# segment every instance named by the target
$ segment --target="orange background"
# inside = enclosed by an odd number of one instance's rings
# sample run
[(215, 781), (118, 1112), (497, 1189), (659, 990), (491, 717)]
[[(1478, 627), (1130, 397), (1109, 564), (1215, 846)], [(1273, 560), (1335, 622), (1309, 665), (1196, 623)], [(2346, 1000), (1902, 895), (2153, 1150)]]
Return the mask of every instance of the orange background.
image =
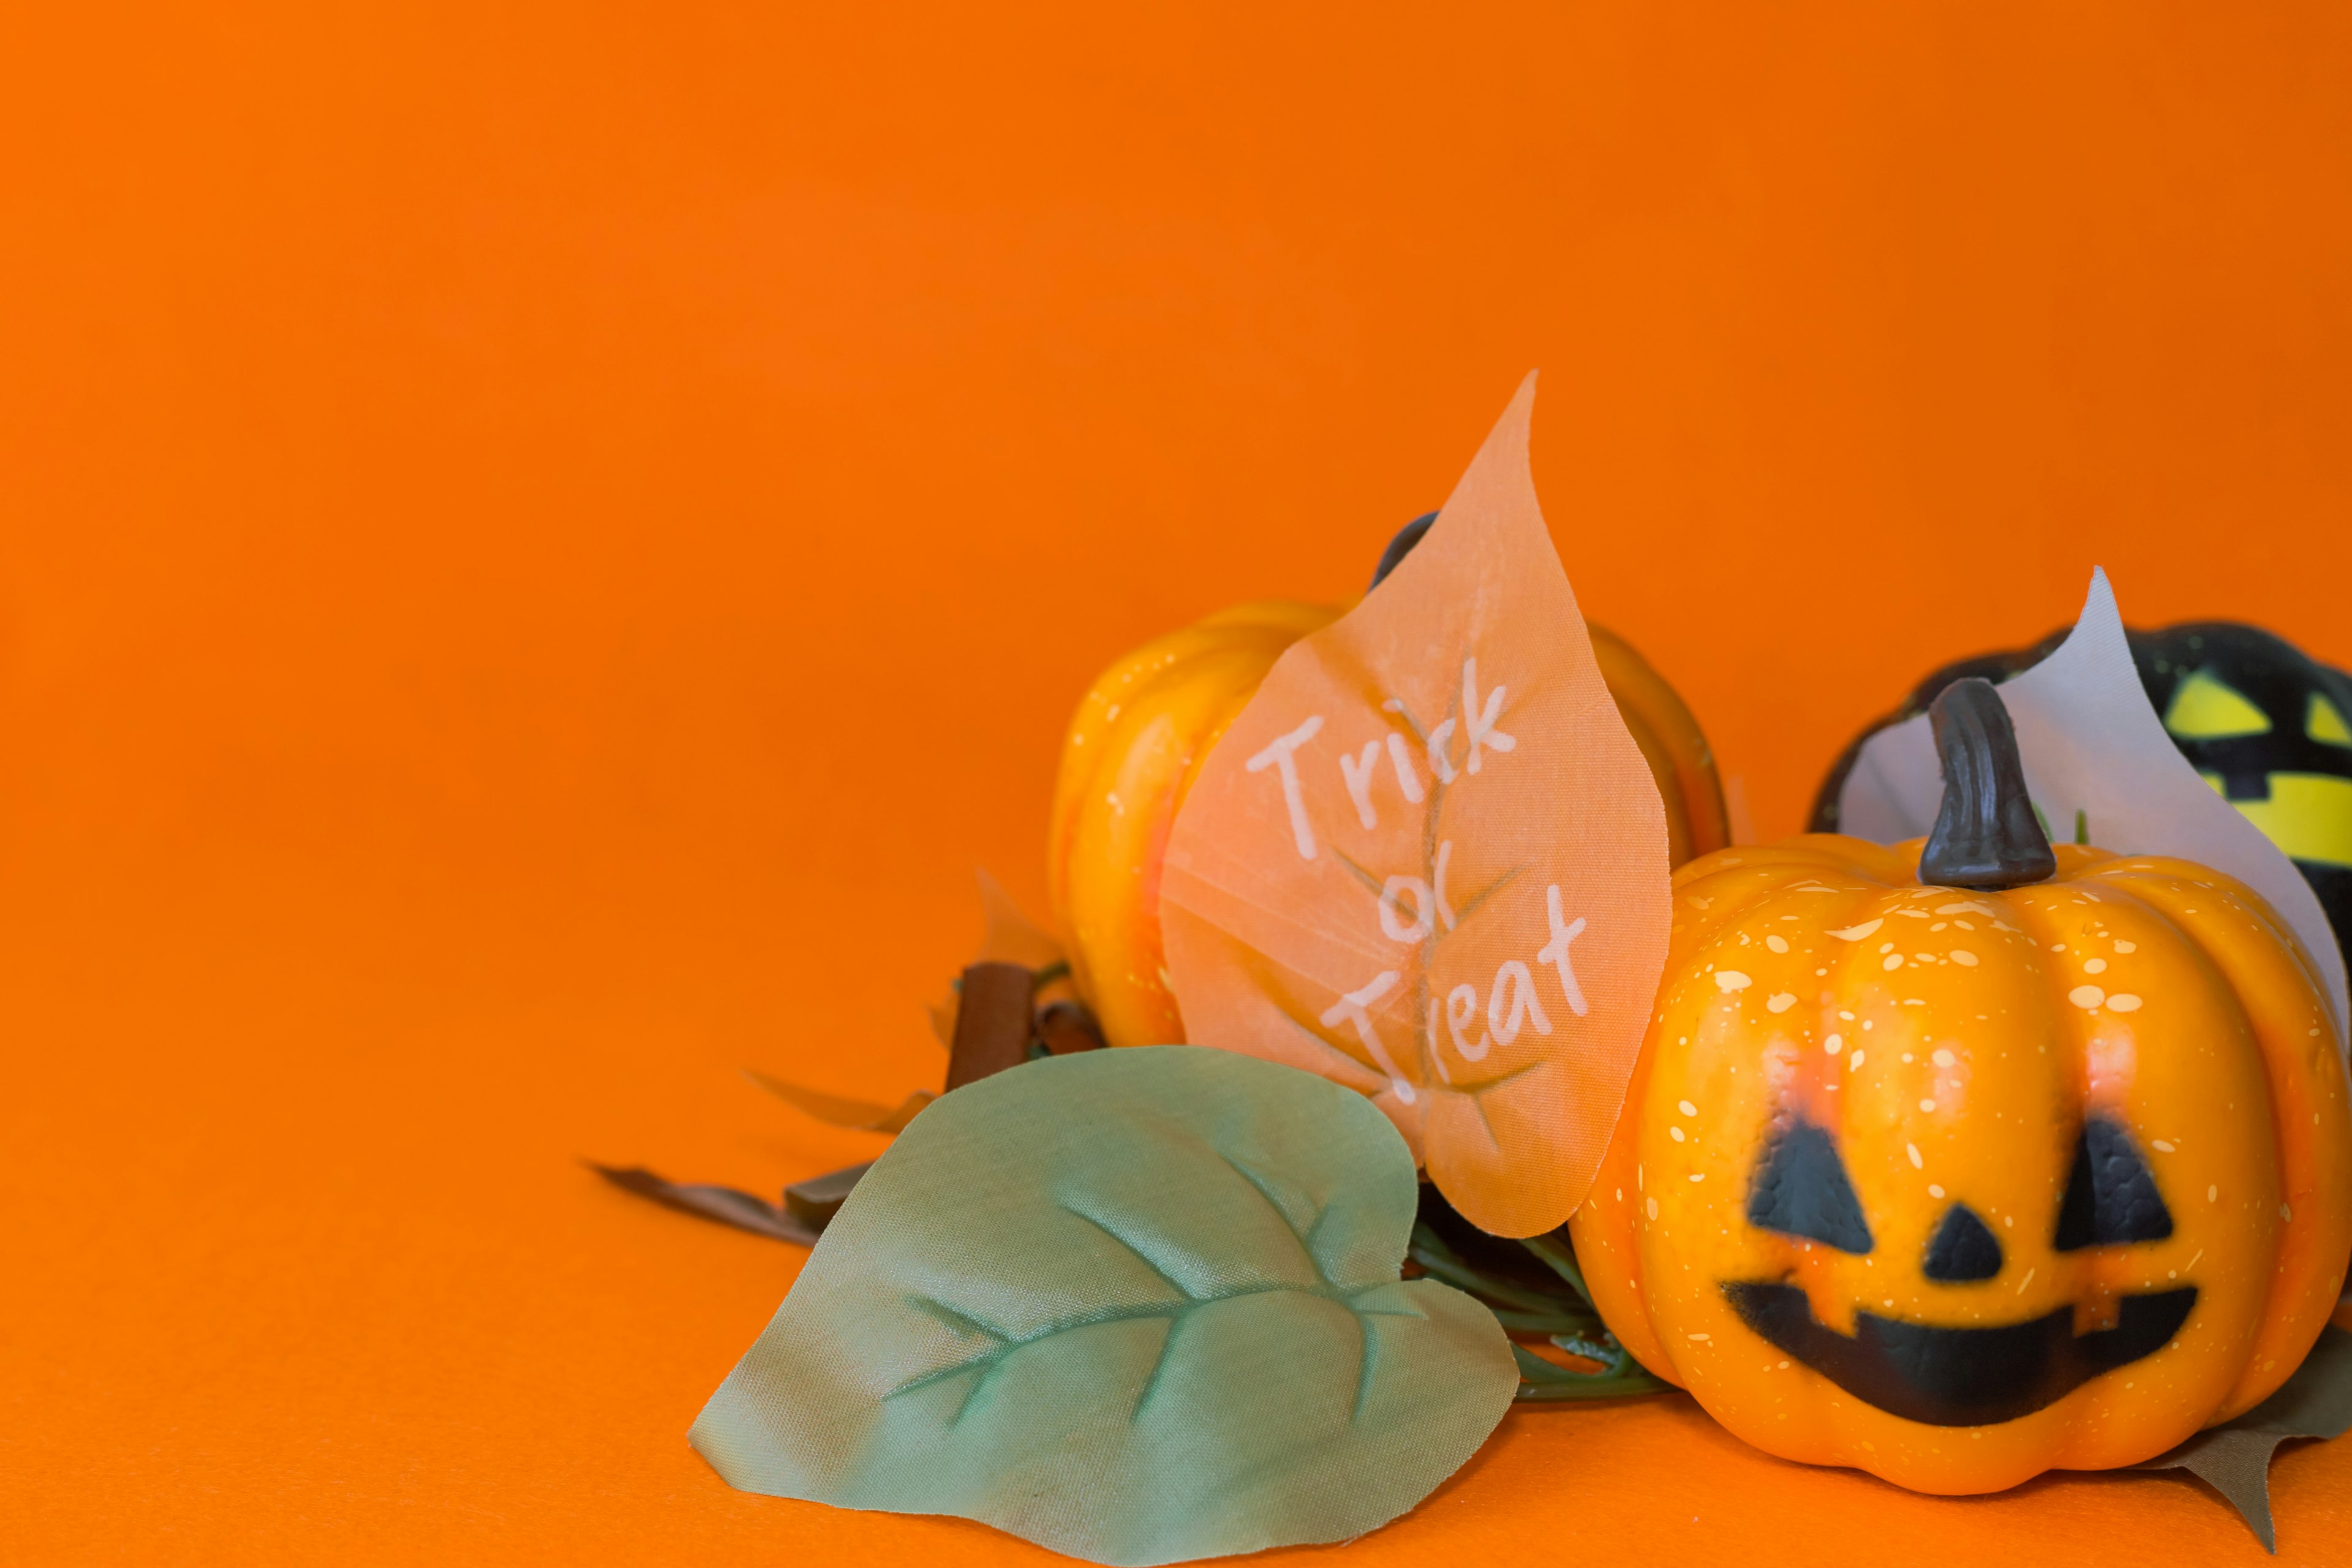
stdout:
[[(0, 1555), (21, 1563), (1044, 1561), (976, 1524), (846, 1514), (729, 1491), (683, 1442), (693, 1413), (774, 1309), (802, 1253), (626, 1199), (572, 1163), (583, 1154), (765, 1189), (873, 1152), (747, 1087), (747, 1063), (877, 1099), (940, 1076), (920, 1011), (978, 937), (970, 868), (990, 865), (1034, 906), (1058, 727), (1093, 669), (1119, 648), (1237, 597), (1350, 594), (1395, 525), (1442, 499), (1527, 367), (1540, 364), (1537, 479), (1586, 612), (1632, 637), (1692, 700), (1766, 835), (1790, 830), (1834, 748), (1933, 663), (2069, 620), (2096, 561), (2135, 620), (2251, 616), (2343, 663), (2352, 437), (2352, 14), (2336, 5), (714, 6), (710, 5), (18, 6), (0, 58)], [(2229, 1510), (2181, 1477), (2052, 1479), (1990, 1500), (1941, 1502), (1749, 1454), (1678, 1400), (1514, 1418), (1461, 1479), (1341, 1561), (1981, 1563), (1997, 1556), (2258, 1561)], [(2352, 1526), (2352, 1444), (2290, 1451), (2273, 1473), (2287, 1562), (2319, 1562)]]

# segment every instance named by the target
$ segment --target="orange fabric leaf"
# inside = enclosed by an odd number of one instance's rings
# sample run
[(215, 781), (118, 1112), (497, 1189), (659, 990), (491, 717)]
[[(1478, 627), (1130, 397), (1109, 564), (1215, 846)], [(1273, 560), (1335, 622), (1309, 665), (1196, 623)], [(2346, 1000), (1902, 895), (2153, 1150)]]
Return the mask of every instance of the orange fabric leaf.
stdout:
[(1664, 961), (1669, 922), (1667, 828), (1656, 787), (1601, 679), (1583, 621), (1538, 506), (1527, 454), (1535, 378), (1530, 374), (1419, 547), (1358, 608), (1289, 649), (1206, 762), (1174, 824), (1166, 855), (1160, 913), (1170, 971), (1189, 1039), (1308, 1068), (1366, 1093), (1394, 1120), (1444, 1194), (1474, 1222), (1498, 1235), (1532, 1235), (1562, 1224), (1588, 1191), (1621, 1105)]

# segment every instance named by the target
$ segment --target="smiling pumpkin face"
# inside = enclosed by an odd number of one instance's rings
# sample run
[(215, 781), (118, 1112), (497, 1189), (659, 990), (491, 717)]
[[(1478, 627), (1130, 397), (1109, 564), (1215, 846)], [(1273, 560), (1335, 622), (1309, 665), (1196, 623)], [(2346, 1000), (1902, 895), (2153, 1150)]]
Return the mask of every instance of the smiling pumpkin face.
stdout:
[(1783, 1458), (1862, 1468), (1912, 1489), (1949, 1494), (2000, 1489), (2049, 1468), (2102, 1468), (2137, 1463), (2261, 1401), (2294, 1369), (2327, 1319), (2352, 1250), (2352, 1111), (2325, 1005), (2294, 942), (2254, 895), (2224, 877), (2184, 862), (2058, 847), (2050, 879), (1996, 891), (1920, 884), (1920, 847), (1818, 836), (1706, 857), (1678, 872), (1667, 981), (1613, 1143), (1572, 1236), (1610, 1328), (1650, 1369), (1686, 1387), (1735, 1434)]

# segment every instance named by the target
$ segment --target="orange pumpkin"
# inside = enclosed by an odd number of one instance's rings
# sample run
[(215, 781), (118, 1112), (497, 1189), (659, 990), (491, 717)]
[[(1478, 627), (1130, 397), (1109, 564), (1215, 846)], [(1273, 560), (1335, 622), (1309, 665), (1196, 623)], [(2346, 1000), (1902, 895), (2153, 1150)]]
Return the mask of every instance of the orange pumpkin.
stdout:
[(1270, 600), (1230, 608), (1125, 655), (1104, 671), (1081, 701), (1066, 735), (1049, 827), (1048, 889), (1053, 912), (1065, 935), (1074, 981), (1111, 1045), (1180, 1043), (1184, 1034), (1166, 977), (1158, 914), (1160, 866), (1175, 813), (1199, 767), (1286, 647), (1337, 618), (1331, 607)]
[[(1159, 916), (1159, 870), (1170, 827), (1202, 763), (1287, 647), (1338, 617), (1339, 609), (1271, 600), (1228, 609), (1129, 653), (1103, 671), (1079, 704), (1065, 740), (1049, 832), (1048, 884), (1055, 916), (1067, 938), (1074, 979), (1112, 1046), (1182, 1042), (1182, 1023), (1165, 976)], [(1590, 630), (1601, 673), (1666, 805), (1670, 858), (1676, 865), (1729, 841), (1724, 805), (1711, 752), (1689, 709), (1629, 644), (1597, 626)], [(1419, 536), (1423, 519), (1391, 545), (1381, 576)]]
[(1750, 1443), (1786, 1458), (1864, 1468), (1903, 1486), (1943, 1494), (1999, 1490), (2048, 1468), (2130, 1466), (2259, 1403), (2295, 1369), (2330, 1315), (2352, 1250), (2352, 1110), (2326, 1004), (2306, 955), (2258, 895), (2189, 862), (2046, 844), (2034, 823), (1999, 698), (1977, 680), (1950, 689), (1936, 710), (1948, 792), (1935, 836), (1888, 847), (1831, 834), (1717, 853), (1680, 868), (1666, 979), (1613, 1141), (1571, 1236), (1598, 1310), (1626, 1349)]

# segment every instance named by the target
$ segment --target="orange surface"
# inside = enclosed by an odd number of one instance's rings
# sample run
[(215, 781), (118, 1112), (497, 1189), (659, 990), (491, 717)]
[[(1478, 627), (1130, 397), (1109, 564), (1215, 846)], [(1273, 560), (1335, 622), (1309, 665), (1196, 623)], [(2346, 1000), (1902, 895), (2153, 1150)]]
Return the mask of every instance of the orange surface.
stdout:
[[(799, 1254), (626, 1199), (571, 1163), (585, 1154), (765, 1188), (871, 1152), (873, 1139), (820, 1130), (733, 1076), (745, 1063), (879, 1100), (940, 1072), (919, 1008), (978, 935), (969, 868), (987, 863), (1035, 908), (1056, 737), (1087, 677), (1117, 651), (1234, 600), (1352, 592), (1391, 529), (1443, 497), (1524, 371), (1545, 367), (1536, 476), (1582, 605), (1648, 654), (1708, 726), (1758, 834), (1788, 831), (1836, 746), (1936, 661), (2070, 620), (2095, 560), (2135, 619), (2254, 616), (2340, 663), (2352, 492), (2352, 14), (2315, 5), (1265, 7), (152, 6), (18, 6), (0, 63), (0, 1556), (12, 1563), (1042, 1562), (977, 1525), (854, 1516), (727, 1490), (684, 1444), (688, 1420), (781, 1298)], [(1962, 1503), (1758, 1458), (1677, 1402), (1517, 1417), (1461, 1479), (1341, 1561), (1906, 1563), (2262, 1561), (2228, 1510), (2180, 1476), (2060, 1479)], [(2285, 1563), (2326, 1562), (2352, 1527), (2352, 1444), (2291, 1450), (2273, 1472)]]

